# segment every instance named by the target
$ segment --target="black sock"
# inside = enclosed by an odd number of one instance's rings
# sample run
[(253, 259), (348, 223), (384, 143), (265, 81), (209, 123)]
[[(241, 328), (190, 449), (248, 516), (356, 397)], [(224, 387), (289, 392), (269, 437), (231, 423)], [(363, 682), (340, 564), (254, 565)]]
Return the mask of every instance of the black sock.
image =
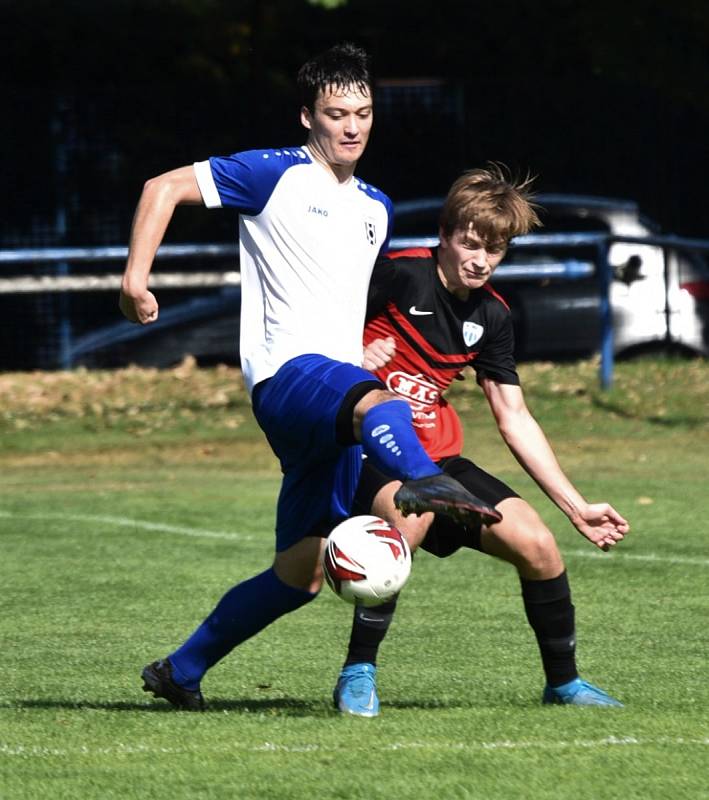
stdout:
[(562, 685), (578, 677), (575, 658), (575, 631), (574, 610), (566, 570), (556, 578), (545, 580), (531, 580), (520, 578), (523, 600), (528, 621), (536, 636), (548, 685), (553, 687)]
[(387, 632), (393, 617), (397, 601), (396, 595), (391, 601), (375, 607), (356, 606), (354, 613), (351, 635), (345, 666), (350, 664), (367, 662), (376, 665), (378, 649)]

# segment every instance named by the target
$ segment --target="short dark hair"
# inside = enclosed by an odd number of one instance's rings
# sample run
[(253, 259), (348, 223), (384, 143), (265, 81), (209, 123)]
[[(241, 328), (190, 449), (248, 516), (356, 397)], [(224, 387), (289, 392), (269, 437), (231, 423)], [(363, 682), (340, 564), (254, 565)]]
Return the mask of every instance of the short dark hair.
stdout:
[(339, 90), (346, 90), (351, 87), (363, 94), (371, 94), (372, 81), (370, 71), (370, 58), (366, 51), (348, 42), (343, 42), (312, 58), (301, 67), (297, 76), (297, 82), (301, 97), (302, 104), (312, 112), (318, 92), (324, 92), (329, 85)]

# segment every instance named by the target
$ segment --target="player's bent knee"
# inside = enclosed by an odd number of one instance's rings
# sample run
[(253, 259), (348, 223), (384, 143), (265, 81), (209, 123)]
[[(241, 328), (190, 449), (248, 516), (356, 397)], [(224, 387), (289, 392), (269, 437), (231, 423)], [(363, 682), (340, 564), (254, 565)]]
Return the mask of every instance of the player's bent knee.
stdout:
[(288, 586), (315, 594), (319, 592), (322, 587), (323, 577), (321, 562), (321, 554), (324, 540), (314, 536), (304, 538), (286, 550), (277, 552), (273, 564), (274, 572), (281, 581)]
[(561, 558), (555, 538), (546, 527), (527, 530), (521, 542), (520, 555), (528, 568), (537, 572), (546, 572), (550, 570), (554, 571), (561, 562)]
[(279, 579), (283, 583), (291, 588), (300, 590), (315, 595), (319, 593), (322, 587), (324, 578), (321, 570), (318, 570), (316, 574), (309, 575), (305, 574), (295, 574), (286, 572), (285, 574), (274, 565), (274, 571)]
[(538, 579), (544, 579), (557, 576), (563, 569), (563, 562), (554, 536), (531, 506), (520, 498), (511, 498), (500, 503), (499, 509), (503, 515), (503, 521), (486, 529), (483, 534), (482, 546), (484, 551), (508, 561), (514, 565), (523, 577)]

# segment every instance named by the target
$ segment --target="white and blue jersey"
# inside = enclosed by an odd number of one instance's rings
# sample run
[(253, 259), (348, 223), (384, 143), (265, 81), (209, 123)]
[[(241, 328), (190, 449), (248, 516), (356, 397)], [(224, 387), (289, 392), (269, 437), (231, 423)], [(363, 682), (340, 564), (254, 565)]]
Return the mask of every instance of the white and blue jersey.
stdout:
[(342, 184), (303, 147), (245, 152), (194, 164), (195, 174), (205, 205), (212, 208), (233, 207), (239, 211), (240, 263), (242, 286), (240, 353), (245, 383), (252, 397), (254, 413), (281, 463), (284, 476), (279, 497), (276, 524), (277, 550), (284, 550), (306, 535), (326, 535), (330, 527), (348, 515), (361, 469), (361, 448), (354, 445), (351, 429), (351, 405), (366, 391), (382, 384), (361, 367), (368, 286), (375, 261), (388, 245), (392, 216), (391, 202), (383, 193), (354, 177)]
[(338, 361), (361, 365), (367, 290), (373, 266), (379, 253), (387, 249), (393, 212), (388, 196), (355, 177), (341, 185), (332, 174), (314, 159), (306, 146), (271, 150), (255, 150), (195, 163), (194, 170), (206, 207), (233, 207), (239, 211), (240, 263), (242, 290), (240, 345), (241, 366), (249, 393), (256, 384), (272, 376), (284, 362), (300, 354), (317, 353)]

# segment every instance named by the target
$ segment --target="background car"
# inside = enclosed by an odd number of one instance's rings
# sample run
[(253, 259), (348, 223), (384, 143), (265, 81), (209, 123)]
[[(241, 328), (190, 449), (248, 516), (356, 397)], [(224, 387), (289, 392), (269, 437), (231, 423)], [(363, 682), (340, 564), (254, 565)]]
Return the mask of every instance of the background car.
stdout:
[[(606, 233), (645, 238), (660, 234), (659, 226), (642, 215), (633, 201), (562, 194), (538, 195), (544, 229), (514, 242), (491, 281), (512, 308), (518, 359), (522, 360), (588, 357), (599, 349), (601, 340), (601, 308), (597, 246), (584, 241), (584, 235)], [(709, 356), (709, 267), (699, 252), (654, 244), (615, 242), (607, 253), (613, 276), (609, 291), (613, 321), (615, 354), (622, 357), (654, 352)], [(121, 320), (84, 333), (73, 340), (71, 356), (73, 364), (114, 367), (126, 364), (165, 367), (177, 363), (190, 354), (201, 364), (238, 363), (240, 287), (233, 285), (201, 292), (173, 290), (161, 293), (160, 321), (144, 328)], [(443, 197), (429, 197), (397, 203), (392, 249), (437, 245), (437, 220)], [(574, 243), (550, 245), (548, 234), (573, 234)]]
[[(524, 245), (512, 246), (491, 281), (511, 306), (515, 328), (518, 359), (584, 357), (600, 349), (601, 321), (597, 246), (580, 243), (561, 247), (548, 244), (548, 234), (592, 234), (603, 233), (645, 238), (660, 235), (660, 226), (641, 214), (635, 202), (601, 197), (543, 193), (537, 196), (543, 228), (539, 232), (523, 238)], [(652, 244), (615, 242), (607, 253), (613, 276), (609, 291), (613, 322), (615, 355), (628, 356), (651, 352), (668, 352), (691, 355), (709, 355), (709, 265), (698, 252)], [(405, 246), (437, 243), (437, 216), (444, 198), (434, 197), (402, 202), (396, 207), (395, 234)]]

